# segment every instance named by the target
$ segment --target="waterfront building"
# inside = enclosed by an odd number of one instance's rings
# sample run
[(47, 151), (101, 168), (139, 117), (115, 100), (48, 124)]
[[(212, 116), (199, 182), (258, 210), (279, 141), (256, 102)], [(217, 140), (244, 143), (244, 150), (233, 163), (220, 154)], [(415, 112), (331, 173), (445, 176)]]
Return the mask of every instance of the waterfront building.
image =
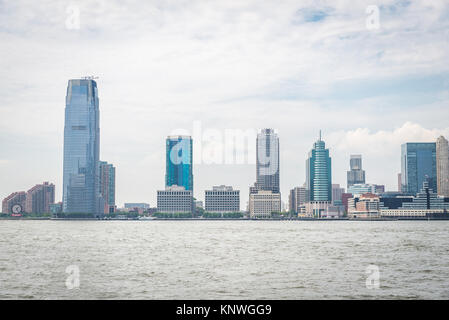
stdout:
[(442, 135), (437, 139), (436, 146), (436, 159), (437, 165), (436, 163), (437, 177), (437, 192), (439, 196), (449, 197), (449, 146), (448, 141)]
[(116, 208), (115, 199), (115, 183), (116, 179), (115, 178), (116, 170), (114, 166), (104, 161), (99, 162), (100, 184), (100, 193), (104, 201), (104, 213), (106, 214), (115, 212)]
[(210, 190), (205, 191), (205, 212), (219, 213), (236, 212), (240, 212), (240, 190), (234, 190), (232, 186), (226, 186), (223, 185), (219, 186), (215, 186)]
[(347, 172), (347, 186), (348, 188), (353, 185), (356, 184), (365, 184), (365, 172), (362, 168), (362, 156), (360, 155), (351, 155), (350, 158), (350, 171)]
[(308, 160), (306, 162), (307, 189), (309, 190), (310, 201), (327, 202), (332, 202), (332, 183), (331, 160), (329, 153), (329, 149), (325, 149), (325, 142), (321, 138), (321, 133), (318, 141), (314, 143), (313, 149), (310, 151)]
[(369, 184), (355, 184), (348, 188), (348, 193), (350, 193), (354, 195), (355, 196), (359, 196), (366, 193), (379, 194), (381, 194), (385, 192), (385, 186), (381, 185)]
[(135, 208), (148, 209), (150, 208), (150, 204), (146, 203), (125, 203), (124, 206), (125, 209), (133, 209)]
[(280, 193), (274, 193), (269, 190), (258, 190), (256, 193), (250, 194), (249, 201), (249, 212), (251, 218), (270, 218), (272, 213), (277, 213), (281, 212), (281, 197)]
[(345, 192), (345, 189), (340, 187), (340, 184), (332, 184), (332, 203), (335, 205), (341, 205), (342, 203), (342, 196)]
[(168, 136), (166, 140), (166, 170), (165, 183), (166, 187), (175, 186), (183, 186), (186, 191), (193, 191), (193, 139), (189, 136)]
[(398, 175), (398, 192), (401, 193), (402, 191), (402, 175), (400, 172)]
[(157, 191), (157, 208), (158, 212), (163, 213), (193, 213), (193, 190), (186, 190), (184, 186), (171, 185), (173, 186), (167, 186), (165, 190), (161, 190)]
[(371, 193), (366, 193), (357, 198), (358, 199), (353, 198), (349, 199), (348, 204), (348, 217), (356, 219), (357, 218), (380, 218), (380, 200), (379, 196)]
[(20, 192), (13, 192), (2, 201), (2, 213), (11, 214), (21, 214), (25, 212), (26, 198), (26, 192), (22, 191), (18, 191)]
[(63, 184), (63, 213), (90, 213), (100, 217), (103, 213), (104, 206), (99, 187), (99, 147), (100, 139), (99, 116), (99, 104), (97, 84), (93, 79), (77, 79), (68, 81), (65, 112), (64, 143)]
[(53, 217), (58, 217), (58, 214), (62, 213), (62, 202), (60, 202), (56, 203), (50, 204), (50, 213), (51, 213)]
[(332, 205), (332, 204), (327, 207), (327, 210), (324, 211), (321, 217), (321, 218), (328, 219), (332, 219), (339, 218), (343, 217), (345, 210), (344, 206), (340, 205)]
[(302, 187), (295, 187), (294, 189), (290, 190), (289, 199), (289, 210), (290, 212), (299, 213), (301, 208), (305, 203), (309, 201), (309, 193), (306, 187), (304, 186)]
[(275, 193), (280, 193), (280, 179), (279, 181), (280, 165), (279, 140), (278, 136), (273, 129), (262, 129), (260, 133), (258, 133), (256, 141), (256, 186), (258, 190), (269, 190)]
[(344, 212), (347, 213), (348, 211), (348, 200), (354, 197), (353, 196), (351, 193), (343, 193), (342, 196), (342, 205), (344, 208)]
[(55, 185), (48, 182), (43, 182), (45, 183), (36, 185), (27, 191), (26, 195), (25, 208), (25, 212), (30, 213), (36, 214), (51, 213), (50, 207), (55, 201)]
[(315, 218), (324, 218), (328, 215), (326, 214), (329, 210), (329, 209), (332, 205), (333, 204), (329, 201), (311, 201), (304, 204), (304, 212), (306, 217)]
[(439, 196), (430, 186), (429, 181), (424, 181), (422, 189), (418, 192), (416, 196), (414, 197), (412, 202), (404, 202), (402, 208), (405, 209), (429, 209), (427, 210), (436, 209), (444, 209), (449, 210), (449, 199)]
[(436, 143), (406, 143), (401, 146), (401, 166), (402, 192), (416, 194), (418, 193), (425, 180), (429, 181), (429, 185), (432, 190), (437, 190), (436, 155)]
[[(369, 194), (365, 194), (359, 197), (355, 197), (348, 200), (349, 212), (349, 217), (371, 217), (376, 216), (376, 210), (378, 216), (392, 218), (396, 217), (403, 218), (411, 218), (442, 217), (449, 218), (449, 198), (438, 196), (430, 187), (428, 181), (425, 181), (421, 190), (416, 196), (405, 195), (390, 193), (384, 194), (380, 196)], [(371, 201), (378, 201), (378, 207), (373, 204), (369, 207), (363, 207), (364, 203), (368, 202), (367, 198)]]

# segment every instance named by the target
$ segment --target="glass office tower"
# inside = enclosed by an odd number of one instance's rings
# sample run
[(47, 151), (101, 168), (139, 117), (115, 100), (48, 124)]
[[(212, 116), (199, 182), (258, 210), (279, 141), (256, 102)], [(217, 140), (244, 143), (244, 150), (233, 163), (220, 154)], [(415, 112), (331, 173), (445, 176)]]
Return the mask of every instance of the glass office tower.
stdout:
[(193, 190), (193, 170), (192, 166), (193, 160), (193, 142), (191, 136), (169, 136), (166, 140), (166, 187), (173, 186), (173, 185), (182, 186), (187, 190)]
[(325, 142), (321, 140), (321, 133), (318, 141), (314, 143), (313, 149), (309, 152), (309, 157), (306, 162), (307, 189), (309, 190), (310, 201), (325, 201), (332, 202), (332, 184), (331, 161), (329, 154), (329, 149), (325, 149)]
[(257, 154), (256, 177), (256, 188), (259, 190), (264, 190), (271, 191), (274, 193), (280, 193), (280, 182), (279, 175), (280, 171), (279, 164), (280, 157), (279, 152), (279, 140), (278, 136), (273, 129), (262, 129), (260, 133), (257, 136), (256, 144)]
[(436, 143), (406, 143), (401, 146), (402, 151), (401, 160), (401, 166), (402, 192), (414, 194), (417, 194), (425, 181), (428, 181), (430, 188), (435, 191), (437, 190), (436, 158)]
[(97, 85), (95, 81), (90, 79), (78, 79), (74, 80), (69, 80), (67, 91), (65, 113), (64, 144), (63, 183), (63, 213), (91, 213), (97, 216), (102, 215), (104, 205), (99, 190), (99, 141), (100, 137), (99, 130), (99, 105)]

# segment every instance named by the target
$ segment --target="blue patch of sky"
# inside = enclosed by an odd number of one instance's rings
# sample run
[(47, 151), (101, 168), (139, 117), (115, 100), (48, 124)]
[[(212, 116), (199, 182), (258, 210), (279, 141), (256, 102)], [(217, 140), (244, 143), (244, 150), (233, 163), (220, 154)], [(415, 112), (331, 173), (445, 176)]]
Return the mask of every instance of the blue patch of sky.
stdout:
[(403, 10), (408, 7), (411, 3), (411, 1), (407, 0), (400, 0), (390, 5), (383, 5), (379, 6), (380, 11), (383, 13), (389, 14), (396, 15), (401, 13), (401, 10)]
[(409, 108), (418, 107), (440, 101), (445, 98), (442, 94), (449, 89), (449, 73), (441, 73), (443, 74), (423, 75), (416, 75), (396, 77), (367, 79), (363, 80), (357, 79), (335, 81), (333, 84), (324, 86), (318, 85), (314, 88), (302, 79), (288, 79), (264, 91), (268, 93), (261, 95), (255, 95), (237, 98), (231, 100), (249, 100), (253, 99), (274, 100), (316, 100), (317, 102), (332, 101), (346, 105), (365, 99), (371, 99), (375, 98), (384, 99), (385, 104), (400, 108)]
[(307, 23), (317, 22), (325, 20), (334, 10), (333, 8), (325, 8), (321, 9), (311, 8), (303, 8), (296, 11), (293, 21), (293, 24), (298, 24), (306, 22)]

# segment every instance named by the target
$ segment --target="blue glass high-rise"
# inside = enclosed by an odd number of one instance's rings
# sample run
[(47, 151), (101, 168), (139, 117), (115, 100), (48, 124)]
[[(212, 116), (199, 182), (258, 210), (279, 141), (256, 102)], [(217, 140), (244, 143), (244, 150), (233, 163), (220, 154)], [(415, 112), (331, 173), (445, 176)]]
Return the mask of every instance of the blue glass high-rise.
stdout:
[(425, 181), (428, 181), (430, 187), (433, 191), (437, 191), (436, 150), (436, 143), (406, 143), (401, 146), (401, 176), (402, 192), (416, 194), (419, 192)]
[(332, 183), (331, 160), (329, 153), (329, 149), (325, 149), (325, 142), (321, 140), (321, 133), (318, 141), (314, 143), (313, 149), (310, 152), (306, 164), (306, 171), (307, 178), (306, 185), (309, 192), (309, 201), (323, 201), (332, 202)]
[(65, 113), (64, 144), (63, 183), (63, 213), (88, 213), (97, 215), (102, 215), (103, 209), (102, 199), (100, 195), (99, 180), (99, 144), (100, 140), (99, 117), (99, 104), (97, 84), (94, 80), (88, 79), (77, 79), (73, 80), (69, 80), (67, 91)]
[(187, 190), (193, 190), (193, 172), (192, 168), (193, 154), (193, 142), (191, 136), (169, 136), (166, 140), (166, 186), (174, 186), (172, 185), (183, 186)]

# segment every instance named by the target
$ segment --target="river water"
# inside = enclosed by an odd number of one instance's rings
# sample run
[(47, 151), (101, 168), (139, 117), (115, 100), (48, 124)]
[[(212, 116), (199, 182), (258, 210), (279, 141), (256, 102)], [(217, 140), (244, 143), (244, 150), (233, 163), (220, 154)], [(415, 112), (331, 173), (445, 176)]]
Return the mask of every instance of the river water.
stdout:
[(374, 222), (340, 221), (22, 221), (0, 220), (0, 299), (400, 299), (449, 299), (449, 221), (384, 221)]

